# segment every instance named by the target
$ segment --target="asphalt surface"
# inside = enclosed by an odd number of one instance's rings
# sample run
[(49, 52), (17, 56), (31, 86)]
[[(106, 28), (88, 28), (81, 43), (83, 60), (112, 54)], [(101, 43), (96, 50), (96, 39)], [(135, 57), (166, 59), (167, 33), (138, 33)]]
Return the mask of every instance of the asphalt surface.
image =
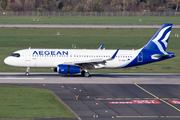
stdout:
[[(0, 24), (0, 27), (31, 27), (46, 28), (159, 28), (163, 25), (79, 25), (63, 24)], [(173, 25), (172, 29), (173, 28), (180, 28), (180, 25)]]
[(30, 73), (30, 76), (25, 76), (25, 73), (0, 73), (0, 83), (30, 83), (34, 84), (35, 83), (39, 83), (62, 84), (62, 83), (65, 84), (132, 84), (136, 83), (141, 84), (180, 84), (180, 74), (152, 74), (140, 73), (142, 74), (134, 73), (90, 73), (91, 77), (83, 77), (79, 74), (69, 75), (65, 75), (54, 73)]
[[(116, 74), (94, 74), (89, 78), (84, 78), (79, 75), (69, 76), (64, 76), (52, 74), (35, 73), (30, 76), (26, 76), (22, 73), (0, 73), (0, 84), (5, 85), (22, 86), (29, 87), (42, 88), (50, 90), (55, 94), (71, 109), (76, 113), (79, 119), (86, 120), (92, 120), (97, 119), (104, 120), (115, 119), (136, 120), (143, 119), (152, 120), (161, 119), (165, 120), (169, 119), (176, 120), (180, 119), (180, 106), (179, 102), (175, 104), (172, 103), (168, 100), (172, 100), (176, 101), (180, 100), (180, 84), (174, 82), (180, 80), (179, 74)], [(44, 81), (37, 83), (32, 83), (33, 81), (38, 80), (37, 78), (45, 78), (42, 80), (48, 80), (53, 83), (44, 83)], [(66, 80), (72, 81), (70, 80), (78, 81), (78, 79), (84, 79), (85, 83), (66, 83)], [(109, 81), (109, 83), (102, 83), (104, 82), (96, 83), (93, 82), (99, 78), (103, 78), (98, 80), (103, 82), (104, 78), (106, 82)], [(60, 80), (61, 78), (61, 83), (55, 83), (56, 79)], [(141, 80), (138, 83), (137, 79), (146, 79), (142, 82)], [(9, 81), (5, 82), (9, 77), (12, 83)], [(121, 79), (122, 79), (126, 79), (123, 84)], [(170, 80), (172, 84), (165, 82)], [(34, 78), (36, 79), (24, 79), (26, 78)], [(115, 78), (116, 83), (112, 82)], [(156, 85), (156, 80), (159, 81)], [(153, 102), (158, 100), (158, 103)], [(11, 79), (15, 77), (17, 79)], [(44, 120), (43, 118), (38, 120)], [(49, 120), (53, 118), (49, 118)], [(89, 81), (90, 79), (91, 83)]]

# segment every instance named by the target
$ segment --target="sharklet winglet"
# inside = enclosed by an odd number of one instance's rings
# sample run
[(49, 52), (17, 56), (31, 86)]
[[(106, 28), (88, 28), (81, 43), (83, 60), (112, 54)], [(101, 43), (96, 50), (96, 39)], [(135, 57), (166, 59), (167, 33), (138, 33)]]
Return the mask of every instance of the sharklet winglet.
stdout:
[(114, 59), (116, 56), (119, 50), (118, 48), (117, 50), (111, 58), (112, 59)]

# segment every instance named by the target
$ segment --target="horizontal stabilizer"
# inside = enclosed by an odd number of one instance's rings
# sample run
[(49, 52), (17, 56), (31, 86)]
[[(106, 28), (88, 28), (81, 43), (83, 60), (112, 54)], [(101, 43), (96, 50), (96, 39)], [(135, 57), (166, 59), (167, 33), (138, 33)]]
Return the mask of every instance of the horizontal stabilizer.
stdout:
[(171, 53), (173, 54), (167, 54), (163, 55), (155, 54), (150, 57), (153, 59), (159, 59), (165, 57), (175, 57), (175, 54)]

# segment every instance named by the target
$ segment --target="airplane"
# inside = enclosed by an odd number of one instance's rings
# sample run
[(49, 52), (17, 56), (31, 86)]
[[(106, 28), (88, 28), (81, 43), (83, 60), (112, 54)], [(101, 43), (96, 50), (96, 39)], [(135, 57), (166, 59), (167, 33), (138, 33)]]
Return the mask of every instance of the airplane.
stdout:
[(108, 68), (122, 68), (135, 66), (156, 62), (167, 59), (175, 57), (175, 53), (166, 52), (166, 47), (167, 49), (168, 42), (172, 27), (172, 24), (168, 23), (165, 23), (142, 48), (135, 50), (118, 50), (120, 49), (114, 50), (104, 50), (102, 49), (104, 45), (101, 45), (100, 48), (96, 49), (87, 49), (89, 50), (83, 49), (30, 49), (32, 48), (15, 51), (11, 56), (9, 56), (4, 59), (4, 63), (11, 66), (22, 67), (26, 67), (27, 69), (25, 75), (29, 76), (29, 71), (31, 67), (48, 68), (53, 68), (54, 72), (56, 72), (60, 74), (70, 74), (81, 73), (82, 76), (89, 77), (90, 75), (88, 71), (89, 69)]

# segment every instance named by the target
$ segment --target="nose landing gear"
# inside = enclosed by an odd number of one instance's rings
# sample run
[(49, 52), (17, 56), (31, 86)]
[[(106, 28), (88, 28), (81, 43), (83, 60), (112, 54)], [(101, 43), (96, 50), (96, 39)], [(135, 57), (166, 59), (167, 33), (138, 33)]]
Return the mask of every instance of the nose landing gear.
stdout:
[(30, 67), (27, 67), (27, 69), (25, 75), (28, 76), (29, 76)]

